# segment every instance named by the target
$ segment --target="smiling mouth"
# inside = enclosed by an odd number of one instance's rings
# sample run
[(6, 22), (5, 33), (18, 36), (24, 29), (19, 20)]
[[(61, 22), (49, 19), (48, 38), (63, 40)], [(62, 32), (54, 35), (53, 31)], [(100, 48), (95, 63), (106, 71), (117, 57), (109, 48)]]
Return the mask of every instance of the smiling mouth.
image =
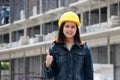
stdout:
[(69, 35), (71, 35), (73, 34), (69, 32), (65, 32)]

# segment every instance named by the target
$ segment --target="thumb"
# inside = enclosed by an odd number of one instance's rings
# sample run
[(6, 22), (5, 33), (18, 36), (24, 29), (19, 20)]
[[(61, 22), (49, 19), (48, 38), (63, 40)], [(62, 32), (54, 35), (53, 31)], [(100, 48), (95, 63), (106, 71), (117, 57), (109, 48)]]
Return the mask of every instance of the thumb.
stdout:
[(46, 50), (47, 55), (50, 55), (49, 50)]

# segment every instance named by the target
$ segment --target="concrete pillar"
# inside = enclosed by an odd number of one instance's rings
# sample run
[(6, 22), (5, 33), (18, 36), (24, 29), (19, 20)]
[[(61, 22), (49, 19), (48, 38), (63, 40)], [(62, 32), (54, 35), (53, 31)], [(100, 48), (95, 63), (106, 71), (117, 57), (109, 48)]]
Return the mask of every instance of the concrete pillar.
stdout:
[(12, 33), (10, 28), (9, 31), (9, 43), (12, 43)]
[(64, 6), (67, 7), (69, 6), (70, 1), (68, 0), (64, 0)]
[(23, 31), (24, 35), (25, 43), (27, 40), (27, 24), (25, 24), (24, 29), (24, 33)]
[(44, 35), (42, 33), (42, 24), (40, 24), (40, 35)]
[(58, 0), (58, 7), (61, 7), (61, 0)]
[(0, 80), (1, 80), (1, 60), (0, 62)]
[(83, 13), (81, 13), (80, 20), (81, 18), (80, 23), (81, 21), (81, 26), (83, 26)]
[(109, 65), (110, 63), (110, 58), (111, 60), (110, 55), (110, 37), (108, 35), (107, 40), (107, 53), (108, 61), (107, 59), (108, 63)]
[(40, 7), (39, 5), (40, 9), (39, 7), (40, 10), (40, 13), (42, 13), (42, 0), (40, 0), (40, 3), (39, 1)]
[(25, 19), (29, 18), (28, 5), (28, 0), (24, 0), (24, 5), (25, 15)]
[(80, 19), (81, 24), (80, 33), (85, 33), (86, 32), (86, 28), (87, 27), (83, 26), (83, 17), (84, 17), (82, 12), (80, 17), (81, 21)]
[(91, 6), (92, 8), (91, 4), (91, 0), (89, 0), (89, 13), (87, 14), (89, 14), (88, 18), (89, 16), (88, 20), (89, 18), (88, 26), (90, 26), (91, 22)]
[(14, 1), (12, 0), (8, 1), (10, 2), (10, 12), (9, 12), (10, 14), (9, 17), (10, 15), (9, 19), (9, 23), (13, 23), (14, 19)]
[(39, 55), (40, 59), (40, 74), (41, 78), (43, 76), (42, 73), (43, 75), (42, 70), (42, 62), (43, 64), (42, 59), (42, 48), (40, 48), (40, 57)]
[(107, 21), (108, 21), (110, 17), (110, 11), (111, 13), (110, 9), (111, 11), (110, 6), (110, 4), (108, 2), (108, 6), (107, 9), (108, 7), (107, 12)]
[(45, 27), (45, 23), (43, 23), (42, 26), (42, 34), (45, 35), (46, 35)]
[[(99, 7), (99, 24), (102, 24), (101, 23), (101, 9)], [(100, 26), (101, 26), (102, 25), (100, 25)]]
[[(25, 60), (24, 64), (25, 62), (24, 66), (25, 64), (25, 76), (28, 75), (29, 75), (29, 58), (26, 58), (25, 56), (24, 60)], [(25, 80), (29, 80), (29, 78), (27, 77), (25, 77)]]
[(24, 51), (23, 60), (23, 66), (24, 64), (23, 69), (24, 67), (23, 72), (24, 76), (24, 80), (27, 80), (26, 75), (26, 65), (27, 67), (26, 62), (25, 52)]
[(15, 64), (14, 60), (10, 60), (10, 80), (14, 80), (14, 67), (15, 69), (14, 65), (15, 66), (14, 62)]

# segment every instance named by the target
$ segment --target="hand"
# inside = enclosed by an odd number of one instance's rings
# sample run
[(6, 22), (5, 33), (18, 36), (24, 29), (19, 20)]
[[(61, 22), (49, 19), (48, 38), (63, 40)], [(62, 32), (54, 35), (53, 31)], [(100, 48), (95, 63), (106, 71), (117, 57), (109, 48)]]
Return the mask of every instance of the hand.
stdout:
[(47, 53), (45, 64), (46, 62), (46, 68), (50, 68), (48, 67), (52, 64), (53, 58), (54, 57), (50, 55), (48, 50), (46, 50), (46, 54)]

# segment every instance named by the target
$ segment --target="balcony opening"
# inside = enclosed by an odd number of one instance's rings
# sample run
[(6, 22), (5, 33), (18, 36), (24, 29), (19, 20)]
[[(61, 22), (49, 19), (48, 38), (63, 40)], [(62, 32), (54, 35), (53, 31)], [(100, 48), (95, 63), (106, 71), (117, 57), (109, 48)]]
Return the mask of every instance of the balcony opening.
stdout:
[(40, 26), (38, 24), (37, 26), (31, 27), (27, 29), (27, 36), (29, 36), (29, 38), (34, 38), (36, 34), (40, 34)]
[(90, 21), (90, 25), (94, 24), (99, 23), (99, 11), (100, 10), (96, 9), (91, 11), (91, 15), (89, 16), (91, 16), (90, 19), (91, 17)]
[(107, 7), (103, 7), (102, 9), (101, 7), (101, 22), (107, 22)]
[(24, 31), (23, 30), (20, 30), (12, 32), (12, 42), (18, 41), (20, 38), (20, 36), (23, 36)]

